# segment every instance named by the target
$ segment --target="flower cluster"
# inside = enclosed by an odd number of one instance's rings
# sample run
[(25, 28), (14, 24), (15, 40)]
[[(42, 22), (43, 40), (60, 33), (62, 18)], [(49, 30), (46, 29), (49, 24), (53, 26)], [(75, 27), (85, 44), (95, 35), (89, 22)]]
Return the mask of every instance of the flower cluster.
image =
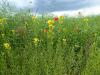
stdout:
[(39, 39), (37, 38), (33, 38), (33, 43), (34, 41), (35, 46), (37, 46), (39, 42)]
[(4, 19), (0, 19), (0, 24), (6, 23), (6, 18), (2, 18)]
[(54, 25), (54, 20), (48, 20), (48, 24), (50, 28), (51, 27)]
[(3, 45), (5, 49), (11, 49), (11, 47), (9, 43), (4, 43)]

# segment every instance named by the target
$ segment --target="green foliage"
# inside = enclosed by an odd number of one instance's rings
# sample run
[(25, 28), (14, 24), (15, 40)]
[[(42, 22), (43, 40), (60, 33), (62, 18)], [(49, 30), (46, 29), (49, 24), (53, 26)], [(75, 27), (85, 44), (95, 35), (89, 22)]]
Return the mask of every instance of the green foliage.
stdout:
[[(0, 75), (99, 75), (100, 73), (100, 47), (100, 27), (99, 22), (100, 18), (99, 16), (93, 17), (72, 18), (64, 17), (64, 19), (56, 21), (54, 21), (54, 27), (49, 27), (48, 23), (48, 19), (49, 20), (53, 19), (53, 17), (37, 17), (30, 15), (27, 13), (19, 13), (12, 16), (8, 15), (7, 17), (2, 17), (2, 14), (0, 18), (1, 21), (2, 19), (2, 23), (0, 20)], [(9, 44), (7, 45), (9, 46), (4, 46), (5, 43)]]

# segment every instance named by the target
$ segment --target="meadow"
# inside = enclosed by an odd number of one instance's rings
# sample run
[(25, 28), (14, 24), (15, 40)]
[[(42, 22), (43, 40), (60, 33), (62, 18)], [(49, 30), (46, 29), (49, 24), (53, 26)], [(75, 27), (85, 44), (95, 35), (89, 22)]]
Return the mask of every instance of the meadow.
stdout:
[(82, 17), (75, 18), (71, 17), (63, 16), (65, 15), (53, 17), (55, 16), (43, 16), (39, 17), (32, 15), (28, 13), (18, 13), (14, 15), (9, 15), (3, 16), (5, 15), (0, 14), (0, 75), (100, 75), (100, 16)]

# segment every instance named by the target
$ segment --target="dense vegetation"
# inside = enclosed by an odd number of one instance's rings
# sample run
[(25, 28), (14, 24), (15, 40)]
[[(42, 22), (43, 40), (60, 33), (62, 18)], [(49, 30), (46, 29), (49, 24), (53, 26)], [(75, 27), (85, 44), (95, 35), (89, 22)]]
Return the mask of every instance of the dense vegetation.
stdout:
[(55, 17), (44, 16), (40, 17), (33, 16), (25, 13), (19, 13), (12, 16), (10, 15), (3, 16), (2, 14), (0, 17), (0, 75), (100, 75), (100, 16), (92, 17), (91, 17), (69, 18), (65, 16)]

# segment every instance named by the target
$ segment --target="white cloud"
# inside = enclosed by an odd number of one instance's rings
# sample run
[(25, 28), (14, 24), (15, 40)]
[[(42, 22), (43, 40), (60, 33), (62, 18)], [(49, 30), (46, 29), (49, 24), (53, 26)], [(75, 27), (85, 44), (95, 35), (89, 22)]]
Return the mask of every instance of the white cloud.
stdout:
[(91, 5), (96, 5), (96, 6), (100, 5), (100, 0), (88, 0), (88, 3)]
[(21, 8), (23, 8), (31, 6), (35, 7), (36, 1), (37, 0), (7, 0), (11, 3), (14, 3), (16, 7)]
[(55, 1), (62, 2), (72, 2), (77, 0), (57, 0)]
[(95, 7), (91, 7), (83, 8), (78, 10), (68, 11), (58, 11), (50, 13), (56, 16), (65, 15), (72, 17), (77, 17), (79, 15), (78, 12), (81, 12), (81, 15), (85, 16), (98, 15), (100, 14), (100, 6), (93, 6)]
[[(100, 5), (100, 0), (82, 0), (84, 1), (79, 0), (54, 0), (55, 1), (59, 3), (63, 3), (62, 4), (58, 4), (54, 3), (57, 5), (54, 5), (55, 7), (56, 8), (58, 9), (52, 10), (56, 12), (51, 12), (50, 10), (51, 14), (58, 15), (64, 15), (65, 14), (69, 16), (77, 16), (79, 11), (80, 12), (81, 12), (83, 16), (92, 15), (96, 15), (100, 14), (100, 7), (99, 3)], [(45, 8), (41, 6), (45, 6), (45, 7), (49, 5), (52, 6), (53, 6), (53, 4), (52, 2), (54, 1), (52, 0), (8, 0), (11, 4), (14, 3), (16, 7), (17, 6), (19, 8), (31, 7), (34, 8), (39, 5), (38, 9), (39, 7), (39, 9), (43, 8), (44, 11), (45, 9)], [(83, 3), (85, 1), (87, 4), (84, 4), (85, 8), (81, 7), (83, 5), (80, 3)], [(70, 8), (69, 7), (68, 4), (72, 6)], [(75, 2), (76, 2), (76, 6), (75, 4), (72, 3)], [(61, 7), (61, 5), (64, 5), (64, 7)], [(77, 6), (79, 3), (80, 5), (81, 6)], [(69, 8), (68, 10), (64, 8)], [(78, 8), (77, 10), (73, 8)], [(59, 11), (56, 10), (60, 9), (59, 10)], [(60, 10), (63, 9), (63, 11)], [(65, 2), (65, 6), (64, 4)], [(79, 7), (81, 8), (79, 8), (78, 7)]]

